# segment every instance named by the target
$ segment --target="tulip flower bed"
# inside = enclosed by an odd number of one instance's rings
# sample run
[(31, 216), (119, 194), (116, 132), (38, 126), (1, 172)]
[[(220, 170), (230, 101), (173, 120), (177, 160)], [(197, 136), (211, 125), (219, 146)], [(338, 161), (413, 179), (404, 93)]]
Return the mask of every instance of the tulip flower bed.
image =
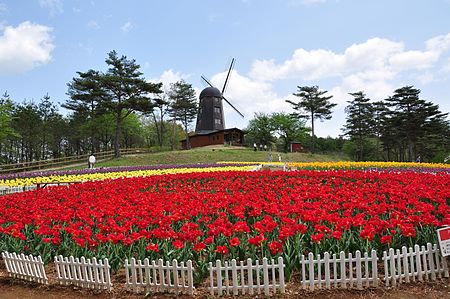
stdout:
[(80, 170), (53, 171), (31, 172), (27, 172), (15, 174), (9, 174), (0, 176), (0, 186), (14, 187), (19, 186), (29, 186), (44, 182), (75, 181), (87, 181), (129, 177), (145, 176), (167, 174), (193, 172), (223, 171), (240, 170), (251, 170), (257, 163), (253, 162), (245, 165), (233, 163), (211, 164), (196, 164), (162, 165), (136, 166), (113, 167), (107, 168), (84, 169)]
[(121, 266), (125, 258), (135, 258), (193, 260), (200, 274), (205, 276), (207, 263), (216, 259), (238, 259), (283, 256), (287, 265), (287, 275), (299, 265), (298, 254), (311, 252), (366, 251), (373, 249), (380, 251), (389, 247), (436, 242), (435, 228), (450, 223), (450, 176), (447, 172), (429, 173), (401, 172), (374, 172), (349, 170), (310, 171), (305, 170), (290, 172), (273, 171), (251, 172), (239, 171), (177, 174), (101, 180), (65, 187), (54, 187), (0, 197), (0, 249), (41, 255), (46, 262), (58, 254), (101, 258), (107, 257), (115, 269)]
[[(259, 164), (266, 165), (271, 165), (286, 166), (292, 169), (321, 170), (339, 169), (368, 170), (380, 170), (401, 171), (405, 170), (410, 171), (439, 172), (443, 171), (450, 172), (450, 164), (442, 163), (427, 163), (405, 162), (379, 162), (373, 161), (365, 162), (343, 161), (338, 161), (336, 162), (258, 162)], [(217, 162), (220, 163), (229, 163), (246, 165), (255, 164), (255, 162)]]

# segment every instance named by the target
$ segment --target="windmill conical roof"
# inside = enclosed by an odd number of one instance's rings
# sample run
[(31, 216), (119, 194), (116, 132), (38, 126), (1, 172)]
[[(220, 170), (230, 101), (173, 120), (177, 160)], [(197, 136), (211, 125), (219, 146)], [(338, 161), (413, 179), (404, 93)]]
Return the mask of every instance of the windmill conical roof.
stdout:
[(199, 98), (208, 97), (216, 97), (221, 98), (222, 96), (220, 90), (214, 87), (208, 87), (204, 89), (203, 89), (200, 94)]

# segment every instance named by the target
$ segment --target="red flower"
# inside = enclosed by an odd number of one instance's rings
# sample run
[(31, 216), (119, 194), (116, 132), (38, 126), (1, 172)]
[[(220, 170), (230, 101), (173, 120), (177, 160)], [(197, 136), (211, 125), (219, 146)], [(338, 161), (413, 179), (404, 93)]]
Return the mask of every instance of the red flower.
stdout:
[(392, 242), (392, 236), (390, 235), (385, 235), (387, 236), (382, 236), (381, 239), (381, 243), (386, 244), (391, 244)]
[(253, 245), (256, 246), (260, 246), (264, 240), (267, 240), (264, 237), (264, 235), (259, 235), (251, 238), (249, 238), (248, 243)]
[(269, 248), (272, 254), (274, 255), (278, 253), (282, 252), (282, 244), (279, 242), (273, 241), (269, 243)]
[(240, 241), (239, 238), (234, 237), (234, 238), (231, 239), (229, 243), (230, 243), (230, 246), (235, 247), (240, 245)]
[(333, 238), (337, 240), (341, 240), (340, 239), (342, 235), (342, 231), (333, 231), (331, 235), (332, 237)]
[(322, 233), (316, 233), (318, 234), (311, 235), (311, 238), (312, 242), (316, 243), (320, 243), (320, 241), (324, 238), (324, 234)]
[(150, 243), (150, 244), (146, 246), (146, 250), (149, 251), (158, 252), (158, 244)]
[(222, 254), (228, 254), (228, 250), (227, 246), (217, 246), (216, 250), (214, 252)]
[(172, 244), (176, 249), (180, 249), (184, 248), (184, 242), (183, 242), (180, 240), (176, 240), (172, 242)]
[(202, 242), (195, 244), (193, 248), (194, 250), (198, 252), (204, 250), (206, 247), (206, 245)]

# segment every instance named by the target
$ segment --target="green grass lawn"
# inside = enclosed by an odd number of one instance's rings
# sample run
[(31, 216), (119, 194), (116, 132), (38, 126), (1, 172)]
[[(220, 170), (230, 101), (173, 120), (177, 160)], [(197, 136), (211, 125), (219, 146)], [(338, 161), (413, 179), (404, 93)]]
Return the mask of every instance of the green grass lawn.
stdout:
[[(268, 161), (269, 151), (253, 151), (253, 149), (236, 147), (214, 146), (209, 147), (197, 148), (189, 150), (170, 151), (124, 156), (118, 159), (114, 159), (100, 162), (96, 164), (96, 167), (126, 166), (143, 165), (168, 164), (214, 163), (221, 161), (248, 161), (255, 162)], [(337, 161), (348, 160), (344, 156), (303, 153), (284, 153), (272, 152), (273, 161), (278, 161), (278, 154), (282, 156), (282, 161), (297, 162), (330, 161)]]

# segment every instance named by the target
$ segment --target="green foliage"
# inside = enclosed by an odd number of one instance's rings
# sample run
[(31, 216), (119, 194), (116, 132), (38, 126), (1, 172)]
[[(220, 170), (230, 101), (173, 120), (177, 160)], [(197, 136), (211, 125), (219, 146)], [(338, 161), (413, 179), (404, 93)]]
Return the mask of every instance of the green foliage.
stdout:
[(319, 119), (320, 121), (327, 120), (331, 119), (331, 115), (332, 113), (331, 109), (337, 105), (329, 101), (333, 96), (324, 96), (328, 91), (321, 91), (318, 86), (302, 86), (297, 86), (299, 92), (292, 94), (300, 98), (298, 102), (295, 102), (288, 100), (285, 101), (291, 104), (296, 112), (292, 114), (292, 115), (301, 119), (311, 120), (311, 151), (314, 152), (314, 148), (315, 144), (314, 139), (314, 123), (315, 119)]
[(410, 86), (405, 86), (394, 91), (394, 95), (386, 99), (386, 104), (390, 109), (384, 113), (384, 118), (383, 127), (380, 138), (383, 143), (388, 159), (393, 159), (401, 161), (414, 161), (419, 154), (423, 160), (431, 160), (437, 151), (443, 147), (450, 152), (449, 131), (449, 123), (447, 119), (448, 113), (442, 113), (437, 105), (419, 98), (420, 90)]
[(115, 117), (115, 125), (114, 148), (116, 157), (120, 157), (120, 144), (123, 122), (129, 115), (135, 111), (147, 113), (152, 111), (155, 105), (150, 95), (161, 93), (161, 84), (148, 83), (139, 70), (140, 66), (136, 63), (134, 59), (130, 60), (125, 56), (119, 57), (116, 51), (111, 51), (105, 61), (108, 66), (108, 70), (105, 73), (89, 69), (86, 73), (78, 72), (78, 77), (73, 79), (68, 85), (68, 94), (71, 99), (63, 106), (79, 113), (86, 113), (92, 120), (95, 116), (110, 113)]
[(169, 115), (177, 121), (180, 121), (183, 125), (185, 131), (186, 145), (187, 149), (191, 148), (190, 146), (188, 130), (189, 130), (189, 125), (193, 122), (197, 115), (198, 106), (195, 94), (195, 91), (192, 87), (192, 85), (185, 82), (182, 80), (172, 84), (169, 92), (170, 106)]
[(12, 126), (14, 109), (14, 105), (6, 91), (0, 100), (0, 143), (5, 141), (8, 137), (18, 137), (18, 133), (14, 129)]
[(251, 146), (253, 143), (262, 144), (270, 144), (275, 142), (274, 130), (271, 119), (271, 115), (262, 113), (255, 113), (254, 118), (250, 120), (248, 125), (245, 130), (247, 133), (245, 136), (246, 143)]
[(375, 124), (374, 117), (374, 109), (370, 101), (362, 91), (349, 94), (355, 98), (351, 101), (348, 101), (349, 105), (345, 109), (347, 116), (346, 123), (343, 129), (344, 135), (349, 136), (355, 145), (354, 152), (352, 151), (351, 155), (355, 160), (360, 161), (367, 160), (369, 149), (364, 146), (367, 144), (367, 139), (374, 135), (374, 128)]
[(249, 121), (249, 125), (245, 130), (247, 133), (245, 139), (248, 145), (252, 145), (253, 143), (269, 145), (273, 143), (280, 144), (282, 151), (287, 152), (289, 148), (290, 143), (294, 141), (299, 141), (305, 138), (307, 130), (303, 121), (288, 114), (284, 113), (271, 113), (273, 114), (256, 113), (254, 118)]

